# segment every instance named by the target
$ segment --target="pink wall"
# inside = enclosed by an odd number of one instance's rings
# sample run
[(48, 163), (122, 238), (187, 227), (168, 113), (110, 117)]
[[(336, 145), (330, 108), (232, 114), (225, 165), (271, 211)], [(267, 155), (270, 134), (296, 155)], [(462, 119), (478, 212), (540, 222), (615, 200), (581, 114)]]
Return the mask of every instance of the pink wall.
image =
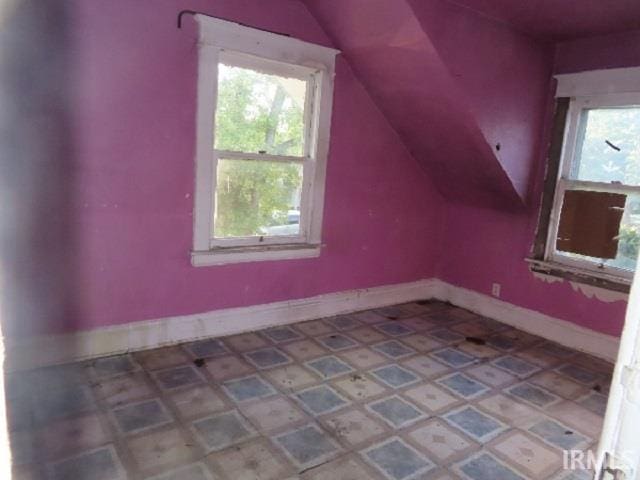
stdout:
[[(623, 326), (626, 302), (618, 301), (608, 303), (592, 298), (587, 298), (583, 293), (574, 290), (568, 282), (550, 284), (536, 278), (531, 274), (522, 259), (529, 255), (536, 228), (547, 146), (545, 141), (535, 162), (537, 166), (532, 189), (532, 202), (526, 215), (507, 215), (500, 212), (470, 207), (447, 205), (447, 218), (457, 219), (446, 223), (445, 243), (458, 245), (457, 255), (447, 255), (440, 266), (440, 276), (449, 282), (490, 295), (492, 282), (502, 283), (502, 300), (587, 327), (597, 331), (613, 335), (619, 335)], [(559, 43), (556, 48), (554, 69), (556, 73), (567, 73), (595, 69), (636, 66), (640, 66), (640, 31), (630, 33), (595, 37)], [(545, 136), (548, 140), (552, 106), (548, 101)]]
[[(459, 12), (447, 13), (440, 23), (462, 22), (467, 36), (479, 38), (470, 56), (469, 43), (431, 27), (432, 40), (450, 75), (457, 76), (477, 115), (490, 125), (493, 111), (505, 116), (495, 126), (494, 136), (506, 146), (502, 160), (526, 175), (530, 201), (523, 213), (444, 202), (431, 179), (442, 180), (434, 169), (426, 170), (410, 154), (342, 56), (338, 59), (323, 233), (324, 247), (321, 258), (197, 268), (189, 264), (192, 230), (196, 55), (194, 23), (188, 20), (183, 31), (175, 28), (176, 13), (183, 8), (194, 9), (329, 46), (331, 42), (299, 0), (271, 0), (267, 10), (262, 0), (111, 0), (72, 0), (70, 32), (73, 64), (68, 74), (72, 139), (66, 176), (73, 206), (68, 217), (73, 226), (74, 308), (60, 321), (36, 314), (4, 327), (9, 336), (80, 330), (156, 318), (312, 296), (317, 294), (410, 281), (436, 276), (453, 284), (488, 294), (494, 281), (502, 284), (502, 300), (607, 333), (620, 333), (626, 303), (604, 303), (574, 291), (568, 283), (549, 284), (533, 277), (523, 259), (530, 251), (537, 219), (551, 109), (551, 59), (547, 48), (486, 19), (459, 17)], [(556, 61), (557, 72), (634, 63), (639, 57), (631, 33), (621, 52), (613, 46), (618, 38), (559, 44)], [(455, 176), (438, 185), (440, 190), (457, 187)], [(481, 169), (471, 163), (467, 175), (478, 175)], [(611, 62), (608, 52), (625, 60)], [(508, 117), (521, 124), (508, 128)], [(496, 112), (502, 103), (506, 112)]]
[(323, 44), (330, 43), (306, 9), (296, 0), (271, 0), (267, 9), (262, 0), (181, 1), (177, 0), (110, 0), (75, 0), (72, 22), (75, 68), (70, 74), (74, 95), (71, 107), (75, 154), (73, 171), (69, 172), (73, 197), (77, 263), (75, 312), (65, 320), (54, 324), (40, 317), (9, 327), (9, 336), (93, 328), (155, 318), (306, 297), (329, 292), (405, 282), (433, 276), (437, 243), (441, 233), (442, 202), (423, 170), (408, 153), (342, 58), (338, 58), (323, 232), (324, 248), (320, 257), (313, 259), (193, 268), (188, 261), (192, 237), (194, 130), (196, 90), (196, 31), (191, 19), (183, 30), (175, 29), (177, 11), (190, 8)]

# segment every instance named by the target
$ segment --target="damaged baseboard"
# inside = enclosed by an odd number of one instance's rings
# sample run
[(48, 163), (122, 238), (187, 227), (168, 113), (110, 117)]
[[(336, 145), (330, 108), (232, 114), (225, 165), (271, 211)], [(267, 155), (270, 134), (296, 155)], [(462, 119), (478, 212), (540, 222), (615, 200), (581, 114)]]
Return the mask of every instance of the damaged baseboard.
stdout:
[(430, 298), (445, 301), (528, 332), (557, 342), (565, 346), (615, 362), (619, 342), (618, 338), (593, 331), (580, 326), (502, 301), (493, 297), (452, 285), (437, 279), (426, 279), (414, 282), (320, 295), (303, 299), (212, 311), (206, 313), (162, 318), (60, 335), (51, 335), (17, 340), (5, 339), (6, 360), (5, 367), (9, 370), (19, 370), (153, 348), (215, 336), (225, 336), (308, 320)]

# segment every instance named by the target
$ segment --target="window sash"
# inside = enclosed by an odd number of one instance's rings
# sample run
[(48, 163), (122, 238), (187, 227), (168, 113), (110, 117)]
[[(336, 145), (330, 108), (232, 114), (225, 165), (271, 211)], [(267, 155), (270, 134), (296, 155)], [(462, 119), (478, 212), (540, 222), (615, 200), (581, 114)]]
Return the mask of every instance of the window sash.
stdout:
[(549, 221), (549, 228), (546, 243), (545, 260), (566, 265), (579, 269), (606, 274), (618, 277), (629, 278), (633, 277), (633, 271), (602, 264), (582, 258), (573, 258), (556, 250), (555, 246), (564, 196), (567, 190), (589, 190), (614, 193), (635, 194), (640, 193), (640, 186), (627, 185), (618, 183), (594, 182), (574, 179), (576, 155), (584, 128), (583, 115), (586, 110), (605, 108), (627, 107), (640, 105), (640, 94), (632, 93), (623, 93), (572, 98), (569, 106), (562, 152), (560, 170), (555, 189), (554, 202)]
[[(309, 197), (311, 191), (314, 165), (310, 158), (280, 156), (265, 154), (247, 154), (240, 152), (231, 152), (214, 150), (212, 170), (211, 221), (211, 232), (209, 242), (209, 248), (272, 245), (307, 243), (309, 237), (311, 214), (311, 203)], [(303, 168), (301, 193), (299, 235), (256, 236), (236, 237), (216, 237), (214, 215), (215, 209), (218, 161), (222, 159), (266, 161), (277, 161), (287, 163), (301, 163)]]
[[(250, 69), (272, 75), (303, 80), (306, 82), (305, 104), (303, 113), (304, 133), (303, 156), (289, 156), (266, 153), (220, 150), (214, 148), (211, 171), (211, 208), (209, 237), (209, 248), (298, 244), (308, 243), (311, 225), (313, 187), (316, 159), (313, 154), (315, 150), (315, 134), (316, 100), (319, 71), (306, 67), (284, 63), (231, 51), (219, 49), (217, 61), (226, 65)], [(216, 209), (217, 168), (219, 159), (228, 159), (301, 163), (303, 167), (300, 212), (299, 235), (292, 235), (231, 237), (216, 237), (214, 213)], [(214, 131), (212, 140), (215, 146), (215, 118), (213, 124)], [(216, 100), (215, 111), (217, 111), (217, 86), (216, 89)], [(218, 75), (216, 67), (216, 86), (218, 83)]]

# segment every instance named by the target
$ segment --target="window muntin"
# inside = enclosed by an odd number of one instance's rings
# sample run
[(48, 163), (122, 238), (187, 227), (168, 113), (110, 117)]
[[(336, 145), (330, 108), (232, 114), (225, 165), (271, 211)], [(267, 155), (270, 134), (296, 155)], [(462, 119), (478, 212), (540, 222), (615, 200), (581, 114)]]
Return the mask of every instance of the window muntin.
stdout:
[(611, 108), (588, 108), (581, 111), (578, 142), (576, 152), (571, 171), (571, 178), (586, 181), (611, 183), (615, 182), (626, 185), (640, 185), (640, 107), (635, 106)]
[(312, 99), (316, 83), (315, 72), (307, 68), (225, 51), (219, 56), (216, 110), (214, 122), (214, 157), (216, 182), (214, 186), (211, 246), (259, 245), (306, 242), (308, 237), (309, 208), (308, 199), (310, 182), (304, 180), (313, 170), (310, 146), (314, 103)]
[[(573, 267), (625, 278), (633, 276), (640, 238), (640, 108), (640, 95), (627, 94), (615, 95), (572, 98), (568, 114), (561, 166), (561, 172), (557, 183), (547, 242), (546, 259)], [(618, 255), (613, 259), (600, 259), (574, 253), (556, 250), (556, 240), (564, 195), (567, 190), (590, 190), (626, 194), (627, 198), (619, 232)]]

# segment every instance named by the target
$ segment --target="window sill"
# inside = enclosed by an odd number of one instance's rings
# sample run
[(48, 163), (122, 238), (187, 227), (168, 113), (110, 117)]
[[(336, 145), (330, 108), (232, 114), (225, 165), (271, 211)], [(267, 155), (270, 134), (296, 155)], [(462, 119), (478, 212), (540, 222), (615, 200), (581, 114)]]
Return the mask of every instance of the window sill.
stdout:
[(249, 247), (220, 247), (206, 251), (191, 251), (191, 264), (196, 267), (252, 262), (297, 259), (319, 257), (321, 248), (321, 245), (304, 244), (300, 245), (280, 245)]
[(575, 282), (623, 293), (629, 292), (632, 279), (578, 268), (559, 263), (529, 258), (524, 258), (529, 265), (530, 271), (565, 279)]

